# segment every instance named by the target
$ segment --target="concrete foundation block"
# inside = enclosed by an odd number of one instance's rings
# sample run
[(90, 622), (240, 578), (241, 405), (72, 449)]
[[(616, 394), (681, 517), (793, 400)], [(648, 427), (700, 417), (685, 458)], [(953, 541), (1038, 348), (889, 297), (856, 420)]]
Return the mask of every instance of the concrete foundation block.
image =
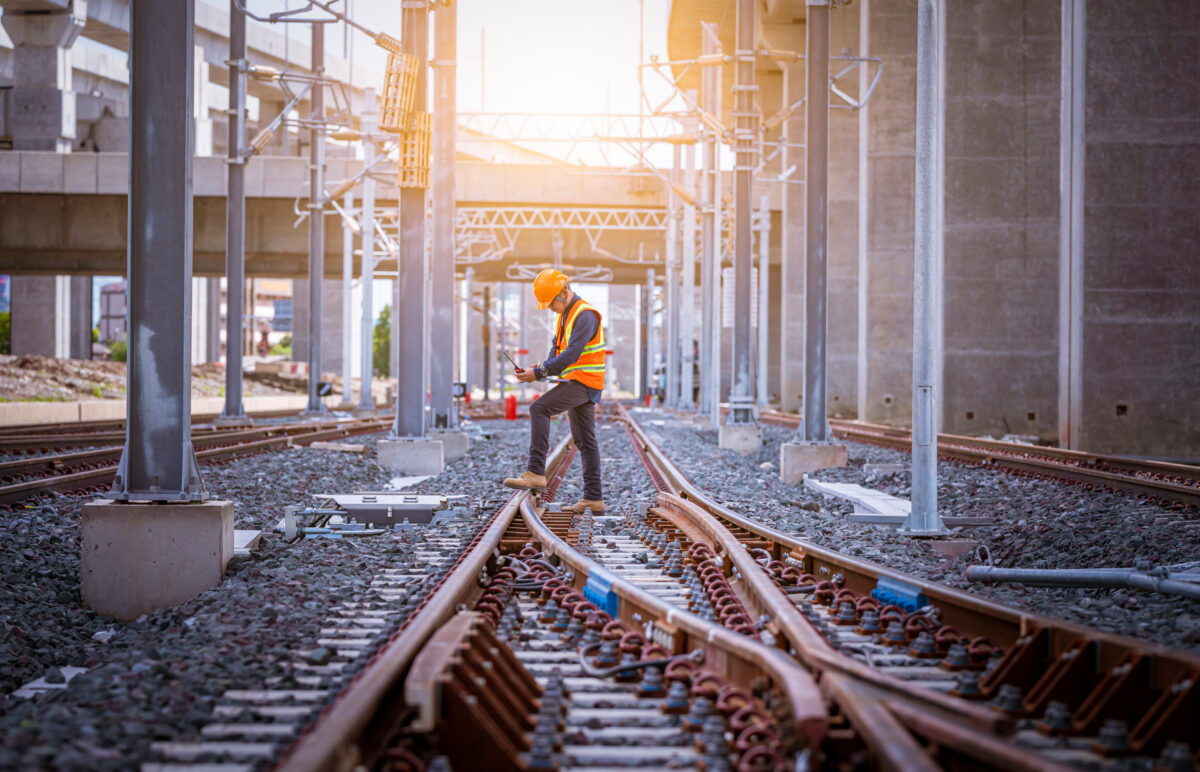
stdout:
[(719, 429), (719, 448), (733, 450), (743, 455), (749, 455), (760, 449), (762, 444), (761, 433), (757, 424), (722, 424)]
[(443, 458), (445, 462), (451, 462), (466, 455), (470, 446), (468, 434), (459, 430), (435, 430), (430, 432), (431, 439), (440, 440), (443, 445)]
[(126, 621), (159, 609), (177, 605), (218, 584), (234, 551), (234, 504), (228, 500), (193, 503), (126, 503), (95, 501), (83, 506), (81, 524), (81, 595), (84, 605), (103, 615)]
[(383, 468), (402, 475), (440, 475), (444, 469), (444, 446), (441, 440), (426, 438), (393, 438), (382, 440), (378, 443), (377, 461)]
[(781, 445), (780, 458), (780, 479), (787, 485), (799, 484), (806, 474), (829, 468), (847, 466), (847, 451), (845, 445), (826, 443), (786, 443)]

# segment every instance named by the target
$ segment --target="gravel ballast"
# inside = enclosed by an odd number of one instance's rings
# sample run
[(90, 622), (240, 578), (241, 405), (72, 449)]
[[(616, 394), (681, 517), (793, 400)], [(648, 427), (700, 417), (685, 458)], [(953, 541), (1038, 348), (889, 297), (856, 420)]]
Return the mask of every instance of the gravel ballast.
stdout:
[[(980, 561), (975, 553), (948, 559), (922, 541), (901, 536), (894, 529), (848, 522), (845, 518), (854, 510), (848, 501), (825, 498), (801, 485), (785, 486), (779, 479), (780, 444), (796, 440), (795, 430), (764, 424), (762, 449), (746, 457), (718, 447), (717, 432), (700, 429), (660, 411), (635, 410), (632, 414), (659, 446), (693, 483), (738, 513), (814, 543), (1015, 606), (1094, 627), (1200, 653), (1200, 601), (1131, 590), (1064, 589), (970, 583), (965, 578), (966, 567)], [(1007, 474), (959, 463), (939, 461), (939, 512), (944, 516), (996, 517), (996, 526), (957, 529), (960, 536), (980, 541), (989, 549), (995, 566), (1022, 568), (1093, 568), (1132, 567), (1141, 559), (1160, 567), (1199, 561), (1200, 518), (1122, 495)], [(911, 464), (910, 454), (866, 444), (847, 443), (849, 466), (815, 474), (821, 481), (855, 483), (908, 499), (908, 474), (869, 478), (863, 471), (864, 464)]]
[[(298, 448), (252, 456), (201, 470), (211, 495), (235, 501), (236, 528), (263, 530), (265, 542), (249, 558), (235, 558), (221, 584), (184, 604), (122, 624), (85, 610), (79, 602), (79, 515), (86, 496), (60, 496), (45, 504), (2, 515), (6, 527), (0, 533), (0, 696), (0, 769), (129, 769), (160, 758), (150, 747), (153, 742), (195, 740), (228, 689), (294, 688), (295, 662), (321, 662), (324, 656), (316, 642), (322, 623), (343, 601), (372, 599), (371, 581), (383, 567), (411, 565), (424, 540), (422, 530), (353, 539), (315, 539), (288, 545), (270, 533), (287, 507), (312, 503), (311, 494), (385, 489), (392, 476), (374, 463), (378, 434), (351, 440), (369, 446), (365, 454)], [(484, 421), (476, 425), (491, 437), (472, 436), (473, 450), (438, 476), (406, 490), (464, 496), (456, 501), (474, 512), (474, 521), (455, 526), (465, 539), (511, 494), (498, 481), (522, 469), (528, 440), (528, 422)], [(18, 686), (40, 677), (55, 681), (64, 665), (88, 668), (64, 688), (27, 700), (10, 696)], [(335, 689), (345, 676), (335, 676), (327, 684)]]

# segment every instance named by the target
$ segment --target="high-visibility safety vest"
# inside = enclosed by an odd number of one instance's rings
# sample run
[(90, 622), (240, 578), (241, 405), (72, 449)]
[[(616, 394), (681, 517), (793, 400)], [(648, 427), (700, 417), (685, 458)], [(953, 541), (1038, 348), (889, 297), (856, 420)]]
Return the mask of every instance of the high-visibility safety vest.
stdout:
[(556, 325), (555, 354), (559, 355), (566, 349), (570, 340), (574, 324), (580, 313), (590, 311), (596, 314), (598, 321), (596, 334), (586, 345), (577, 361), (564, 369), (561, 374), (561, 378), (578, 381), (591, 388), (602, 389), (605, 381), (605, 343), (601, 315), (595, 308), (579, 298), (569, 311), (565, 326), (559, 316)]

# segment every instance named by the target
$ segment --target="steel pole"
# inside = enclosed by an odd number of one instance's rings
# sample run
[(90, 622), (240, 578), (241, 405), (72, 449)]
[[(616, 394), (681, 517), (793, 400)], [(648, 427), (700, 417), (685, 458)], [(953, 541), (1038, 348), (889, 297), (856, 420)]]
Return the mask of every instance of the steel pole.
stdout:
[(503, 401), (506, 395), (505, 370), (506, 360), (503, 353), (508, 350), (507, 343), (507, 284), (501, 281), (498, 285), (499, 324), (498, 326), (496, 360), (497, 370), (497, 381), (500, 401)]
[[(310, 183), (308, 269), (309, 316), (308, 320), (309, 352), (308, 402), (306, 412), (313, 413), (323, 412), (324, 406), (318, 393), (318, 383), (321, 377), (322, 354), (321, 335), (323, 325), (324, 231), (324, 140), (322, 123), (324, 118), (324, 88), (318, 83), (312, 90), (310, 119), (313, 123), (310, 132)], [(312, 27), (311, 69), (314, 77), (322, 77), (324, 72), (324, 24), (314, 23)]]
[[(721, 356), (720, 283), (721, 239), (719, 146), (720, 138), (713, 129), (705, 131), (704, 158), (704, 208), (702, 220), (702, 387), (700, 414), (708, 416), (710, 429), (718, 429), (720, 420)], [(721, 73), (719, 68), (705, 67), (702, 74), (702, 109), (711, 116), (719, 118), (721, 114)], [(702, 23), (702, 52), (708, 56), (722, 51), (715, 23)]]
[(169, 3), (134, 2), (130, 12), (130, 182), (127, 231), (128, 321), (127, 418), (126, 443), (109, 498), (125, 501), (207, 500), (190, 439), (191, 430), (190, 349), (193, 224), (193, 80), (194, 0)]
[(655, 334), (655, 302), (656, 276), (654, 268), (647, 268), (646, 273), (646, 283), (644, 293), (645, 325), (645, 345), (647, 393), (653, 397), (658, 385), (656, 374), (657, 364), (657, 358)]
[(937, 509), (937, 442), (936, 421), (938, 396), (935, 392), (936, 362), (936, 311), (939, 261), (937, 250), (939, 243), (935, 230), (939, 222), (940, 181), (937, 174), (938, 145), (943, 141), (938, 131), (938, 71), (941, 48), (938, 36), (938, 0), (919, 0), (916, 75), (916, 138), (915, 161), (913, 360), (912, 466), (911, 511), (899, 530), (913, 534), (938, 534), (947, 532)]
[[(673, 192), (668, 192), (668, 228), (666, 238), (666, 266), (664, 278), (664, 344), (666, 364), (665, 405), (671, 408), (677, 407), (679, 397), (679, 382), (680, 352), (677, 343), (679, 336), (679, 265), (680, 197)], [(673, 184), (679, 185), (681, 161), (681, 147), (675, 144), (670, 178)]]
[[(342, 308), (342, 398), (340, 406), (347, 409), (353, 406), (352, 380), (353, 376), (352, 348), (353, 326), (352, 301), (354, 230), (345, 218), (341, 218), (343, 234)], [(348, 192), (344, 195), (343, 208), (348, 214), (353, 209), (353, 194)]]
[[(455, 259), (454, 226), (455, 215), (456, 47), (457, 3), (438, 4), (434, 13), (435, 31), (432, 160), (433, 247), (432, 251), (430, 329), (437, 333), (452, 331), (454, 327), (454, 263)], [(454, 345), (430, 345), (430, 384), (432, 425), (437, 428), (447, 428), (457, 424), (457, 416), (453, 413)]]
[(756, 374), (757, 390), (756, 401), (759, 406), (766, 406), (769, 400), (768, 377), (768, 348), (769, 344), (768, 313), (770, 278), (770, 230), (771, 220), (768, 199), (765, 194), (761, 197), (760, 208), (760, 221), (758, 229), (759, 238), (757, 324), (758, 328), (757, 341), (757, 361)]
[(737, 0), (734, 105), (734, 138), (736, 154), (734, 180), (734, 309), (732, 331), (733, 368), (730, 399), (730, 424), (752, 424), (753, 387), (751, 377), (751, 304), (752, 226), (753, 211), (751, 198), (755, 160), (754, 146), (757, 133), (757, 114), (753, 106), (755, 57), (754, 46), (754, 28), (755, 0)]
[[(518, 348), (522, 350), (528, 350), (527, 336), (528, 318), (528, 305), (527, 298), (529, 293), (522, 291), (518, 291), (519, 309), (519, 331)], [(520, 399), (525, 402), (528, 397), (527, 386), (523, 381), (520, 387)]]
[[(685, 410), (693, 410), (695, 406), (694, 393), (694, 319), (695, 265), (695, 205), (686, 199), (683, 203), (682, 228), (682, 283), (679, 326), (677, 344), (680, 354), (680, 391), (678, 407)], [(695, 157), (693, 145), (688, 145), (684, 152), (683, 188), (694, 197), (695, 178), (694, 167)]]
[(806, 205), (805, 252), (805, 386), (803, 402), (804, 419), (802, 425), (804, 440), (812, 442), (827, 442), (830, 436), (827, 415), (827, 286), (829, 66), (829, 47), (830, 13), (828, 0), (807, 0), (806, 38), (807, 42), (806, 75), (807, 86), (805, 132)]
[[(361, 233), (361, 266), (362, 298), (361, 343), (362, 360), (360, 364), (360, 374), (361, 380), (359, 410), (375, 410), (375, 402), (372, 389), (373, 378), (374, 326), (373, 292), (375, 259), (375, 181), (369, 174), (363, 178), (360, 219)], [(361, 128), (364, 139), (364, 166), (374, 163), (375, 147), (371, 137), (376, 128), (377, 114), (377, 104), (374, 89), (368, 88), (364, 90), (364, 108), (361, 120)]]
[(470, 337), (474, 278), (474, 268), (470, 267), (465, 269), (462, 287), (463, 301), (463, 310), (460, 330), (462, 365), (462, 377), (466, 385), (466, 390), (469, 395), (475, 382), (475, 363), (471, 353)]
[[(426, 384), (425, 379), (425, 331), (428, 321), (425, 311), (426, 280), (425, 239), (425, 210), (426, 190), (418, 188), (403, 188), (400, 192), (400, 249), (395, 316), (399, 322), (397, 347), (398, 371), (396, 413), (391, 435), (398, 437), (423, 437), (425, 433)], [(403, 49), (417, 58), (418, 63), (414, 103), (414, 110), (421, 111), (426, 107), (428, 17), (425, 8), (404, 10)]]
[(228, 181), (226, 208), (226, 353), (224, 419), (246, 420), (242, 399), (243, 385), (243, 324), (245, 272), (244, 266), (245, 196), (244, 190), (246, 103), (246, 22), (236, 0), (230, 0), (229, 106)]

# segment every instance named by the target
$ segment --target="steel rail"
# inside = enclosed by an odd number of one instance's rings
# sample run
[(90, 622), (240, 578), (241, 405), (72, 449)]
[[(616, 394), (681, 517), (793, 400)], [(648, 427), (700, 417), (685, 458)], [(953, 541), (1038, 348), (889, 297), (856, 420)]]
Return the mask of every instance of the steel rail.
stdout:
[[(123, 450), (122, 445), (110, 445), (94, 449), (29, 457), (0, 463), (0, 480), (18, 475), (41, 474), (45, 476), (52, 476), (108, 462), (117, 463)], [(268, 425), (251, 428), (232, 429), (218, 432), (193, 433), (192, 445), (197, 450), (225, 445), (248, 442), (280, 435), (296, 435), (320, 429), (338, 428), (351, 422), (328, 420), (326, 421)]]
[[(938, 452), (940, 457), (1020, 474), (1040, 475), (1087, 486), (1095, 486), (1145, 497), (1171, 505), (1200, 507), (1200, 467), (1163, 461), (1137, 459), (949, 434), (938, 434)], [(911, 451), (911, 433), (907, 430), (878, 424), (832, 419), (830, 424), (836, 436), (905, 451)], [(777, 411), (764, 411), (760, 418), (765, 422), (792, 427), (800, 425), (801, 416)]]
[[(1134, 666), (1144, 669), (1144, 685), (1158, 693), (1149, 718), (1129, 716), (1139, 742), (1152, 746), (1171, 731), (1163, 715), (1175, 709), (1178, 693), (1191, 693), (1200, 674), (1200, 657), (1154, 644), (1112, 634), (1008, 607), (941, 585), (928, 582), (806, 542), (750, 520), (715, 503), (682, 475), (635, 421), (627, 418), (661, 477), (679, 492), (678, 501), (706, 513), (769, 546), (774, 558), (788, 561), (810, 574), (831, 580), (842, 577), (841, 587), (855, 590), (861, 597), (870, 593), (882, 579), (890, 579), (919, 590), (942, 614), (940, 624), (950, 625), (972, 636), (983, 635), (1016, 653), (1000, 663), (1011, 670), (988, 675), (989, 687), (998, 689), (1006, 675), (1024, 670), (1042, 699), (1051, 686), (1058, 699), (1074, 699), (1073, 708), (1089, 711), (1093, 724), (1103, 718), (1104, 705), (1114, 710), (1113, 695)], [(1062, 679), (1081, 652), (1088, 655), (1080, 660), (1096, 681), (1081, 680), (1073, 695)], [(844, 672), (845, 666), (830, 656), (828, 647), (812, 647), (805, 653), (815, 660), (813, 666), (833, 666)], [(744, 576), (754, 575), (750, 553), (740, 545), (728, 553)], [(784, 614), (774, 618), (786, 632), (791, 626)], [(808, 633), (791, 631), (796, 640), (810, 640)], [(662, 495), (659, 500), (672, 505), (671, 497)], [(886, 685), (875, 678), (874, 687)]]
[[(226, 444), (233, 434), (220, 436), (221, 445), (197, 451), (196, 456), (199, 461), (215, 461), (232, 457), (278, 449), (292, 445), (304, 445), (317, 441), (330, 440), (385, 430), (389, 424), (388, 419), (369, 419), (364, 421), (342, 422), (333, 426), (318, 423), (317, 428), (306, 431), (260, 432), (249, 432), (243, 441)], [(48, 492), (67, 493), (98, 490), (110, 484), (117, 470), (116, 463), (95, 468), (0, 486), (0, 507), (16, 504)]]
[(1081, 635), (1092, 636), (1121, 650), (1136, 648), (1154, 656), (1177, 661), (1177, 666), (1168, 668), (1170, 678), (1187, 669), (1200, 667), (1200, 657), (1171, 649), (1154, 643), (1102, 632), (1063, 620), (1054, 619), (993, 601), (864, 560), (848, 556), (749, 519), (720, 505), (686, 478), (654, 443), (636, 421), (626, 417), (664, 476), (677, 491), (680, 498), (692, 502), (709, 513), (778, 547), (778, 559), (789, 558), (804, 565), (806, 573), (829, 578), (840, 573), (846, 581), (843, 586), (866, 593), (875, 587), (879, 578), (893, 579), (918, 589), (943, 611), (944, 622), (989, 638), (1005, 646), (1026, 635), (1033, 629), (1052, 628), (1065, 639)]
[[(288, 772), (320, 772), (355, 769), (374, 751), (366, 746), (382, 745), (390, 736), (403, 710), (403, 686), (405, 673), (425, 644), (457, 611), (460, 604), (481, 593), (478, 580), (484, 567), (497, 553), (503, 535), (515, 518), (520, 508), (530, 497), (530, 491), (516, 491), (474, 540), (473, 546), (461, 556), (454, 567), (365, 667), (341, 691), (278, 760), (274, 768)], [(550, 455), (548, 466), (554, 475), (564, 471), (570, 438), (559, 443)]]
[[(42, 436), (60, 434), (85, 434), (91, 432), (124, 432), (126, 423), (124, 418), (110, 420), (76, 421), (34, 424), (13, 424), (0, 427), (0, 437), (8, 437), (16, 435)], [(220, 413), (197, 413), (192, 416), (193, 431), (230, 431), (238, 427), (213, 427), (205, 425), (220, 417)], [(295, 417), (298, 412), (295, 408), (287, 410), (268, 410), (248, 412), (247, 417), (253, 419), (265, 419)]]
[(762, 673), (779, 685), (787, 697), (792, 719), (800, 733), (814, 748), (819, 746), (827, 731), (828, 716), (815, 681), (808, 672), (800, 668), (781, 651), (736, 633), (669, 604), (608, 571), (580, 553), (557, 535), (544, 523), (528, 499), (521, 504), (521, 516), (545, 554), (556, 557), (575, 573), (575, 589), (582, 589), (591, 575), (602, 576), (620, 600), (618, 614), (613, 616), (635, 626), (652, 625), (656, 619), (673, 629), (675, 650), (687, 651), (699, 648), (706, 652), (706, 667), (721, 667), (748, 682), (747, 674)]

